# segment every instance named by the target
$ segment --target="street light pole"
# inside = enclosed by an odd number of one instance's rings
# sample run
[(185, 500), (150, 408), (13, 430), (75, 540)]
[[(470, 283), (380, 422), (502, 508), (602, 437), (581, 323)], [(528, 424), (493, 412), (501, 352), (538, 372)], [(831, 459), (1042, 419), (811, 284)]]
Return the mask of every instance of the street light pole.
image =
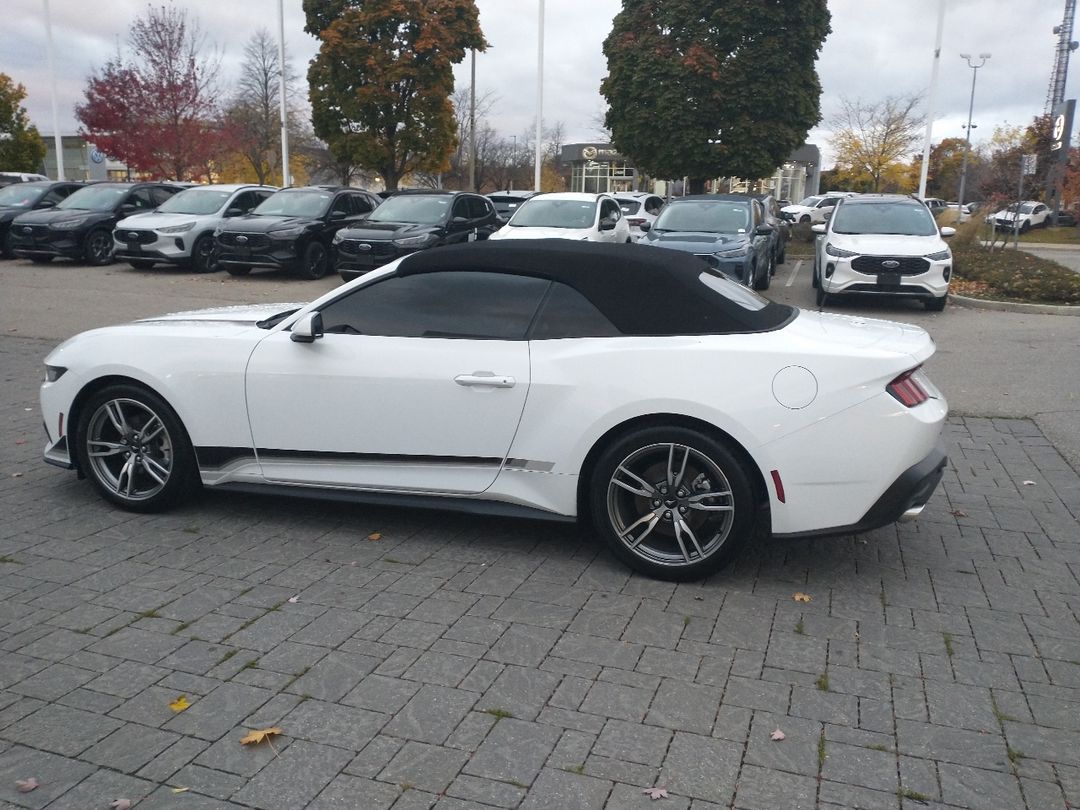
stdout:
[(476, 51), (474, 47), (471, 52), (470, 112), (469, 119), (469, 190), (474, 192), (478, 190), (476, 186), (476, 71)]
[(51, 104), (52, 122), (54, 133), (54, 146), (56, 154), (57, 172), (57, 180), (66, 180), (63, 156), (62, 137), (59, 129), (56, 78), (53, 50), (53, 43), (49, 0), (43, 0), (47, 42), (47, 59), (51, 90)]
[(918, 194), (920, 199), (925, 199), (932, 134), (935, 109), (935, 104), (943, 31), (945, 8), (945, 0), (939, 0), (939, 4), (935, 46), (928, 103), (926, 128), (924, 142)]
[(537, 86), (536, 136), (534, 178), (534, 191), (541, 192), (542, 142), (543, 85), (544, 43), (544, 18), (545, 0), (539, 0), (538, 9), (538, 63)]
[(980, 53), (978, 64), (974, 64), (969, 54), (960, 54), (961, 58), (965, 59), (973, 74), (965, 139), (965, 148), (962, 163), (962, 170), (958, 198), (958, 217), (962, 217), (962, 209), (965, 199), (966, 177), (970, 146), (974, 97), (978, 69), (984, 66), (987, 60), (992, 56), (988, 53)]
[(287, 187), (291, 185), (287, 107), (286, 100), (286, 86), (287, 68), (285, 60), (284, 27), (284, 19), (283, 0), (279, 0), (278, 7), (278, 29), (279, 85), (280, 129), (282, 170), (282, 186)]

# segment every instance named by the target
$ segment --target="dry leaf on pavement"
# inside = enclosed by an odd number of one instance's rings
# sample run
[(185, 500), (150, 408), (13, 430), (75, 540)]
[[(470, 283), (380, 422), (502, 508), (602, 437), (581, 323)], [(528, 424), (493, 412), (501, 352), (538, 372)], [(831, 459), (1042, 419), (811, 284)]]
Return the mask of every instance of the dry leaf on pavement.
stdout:
[(652, 800), (656, 800), (669, 797), (666, 789), (657, 787), (650, 788), (644, 788), (642, 792)]
[(279, 727), (270, 727), (256, 730), (252, 730), (245, 736), (239, 742), (244, 745), (262, 743), (265, 739), (268, 743), (272, 736), (281, 734), (283, 730)]
[(380, 540), (382, 536), (380, 532), (373, 532), (366, 538), (370, 541), (376, 541)]
[(34, 776), (26, 779), (18, 780), (15, 782), (17, 790), (21, 793), (27, 793), (32, 791), (40, 785)]
[(792, 597), (794, 601), (807, 603), (812, 601), (812, 597), (808, 594), (801, 592), (795, 592)]
[(1030, 480), (1025, 480), (1021, 483), (1025, 486), (1035, 486), (1037, 482)]
[(785, 733), (777, 727), (770, 735), (770, 739), (773, 741), (783, 741), (786, 737)]
[(298, 594), (288, 598), (287, 602), (294, 604), (298, 602), (299, 598)]
[(113, 800), (113, 802), (108, 806), (114, 810), (131, 810), (132, 806), (132, 801), (125, 798)]
[(168, 704), (170, 709), (174, 712), (178, 713), (183, 711), (190, 707), (190, 703), (185, 695), (180, 695), (173, 701)]
[(957, 509), (952, 511), (951, 514), (955, 517), (968, 517), (967, 513), (961, 510)]
[(186, 793), (191, 789), (187, 787), (177, 787), (170, 790), (174, 794)]

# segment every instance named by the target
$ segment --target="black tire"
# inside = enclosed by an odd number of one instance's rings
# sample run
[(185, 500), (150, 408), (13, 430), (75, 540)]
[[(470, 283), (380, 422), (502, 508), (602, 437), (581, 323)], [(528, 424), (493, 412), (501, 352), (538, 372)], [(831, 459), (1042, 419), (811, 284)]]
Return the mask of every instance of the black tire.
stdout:
[(302, 262), (299, 268), (299, 275), (303, 278), (310, 280), (318, 280), (325, 276), (329, 268), (329, 257), (325, 248), (319, 241), (313, 241), (305, 249)]
[(38, 264), (48, 264), (52, 262), (53, 256), (31, 256), (30, 259), (33, 263)]
[(775, 257), (770, 255), (768, 267), (756, 278), (753, 286), (755, 290), (762, 291), (767, 290), (770, 285), (772, 276), (775, 271)]
[(818, 307), (824, 307), (828, 302), (830, 297), (828, 293), (825, 292), (820, 282), (816, 286), (816, 303)]
[(85, 262), (92, 266), (102, 266), (112, 263), (114, 245), (111, 233), (103, 229), (98, 228), (91, 231), (85, 238), (83, 249)]
[(924, 301), (924, 306), (927, 311), (940, 312), (945, 309), (947, 301), (947, 294), (938, 298), (928, 299)]
[(782, 242), (780, 251), (777, 257), (776, 265), (786, 264), (786, 241)]
[(230, 264), (225, 266), (228, 273), (233, 276), (246, 276), (250, 274), (252, 267), (244, 265), (234, 265)]
[(191, 269), (197, 273), (210, 273), (218, 270), (215, 258), (215, 244), (212, 235), (208, 233), (201, 236), (196, 240), (192, 248), (191, 259)]
[[(96, 392), (84, 403), (79, 415), (75, 439), (75, 451), (78, 455), (80, 467), (104, 499), (129, 511), (144, 512), (159, 512), (177, 503), (197, 486), (199, 480), (195, 455), (186, 431), (171, 407), (153, 392), (133, 384), (114, 384)], [(92, 457), (91, 447), (104, 454)]]
[(819, 288), (820, 284), (820, 280), (818, 274), (816, 262), (813, 267), (812, 274), (812, 287), (815, 289)]
[(1027, 233), (1030, 229), (1030, 222), (1026, 221), (1020, 224), (1019, 229), (1019, 233), (1023, 234)]
[(148, 260), (128, 260), (129, 265), (136, 270), (146, 270), (152, 268), (156, 262)]
[(807, 224), (811, 222), (811, 216), (805, 214), (800, 217), (799, 222), (802, 224)]
[(681, 427), (655, 427), (636, 430), (615, 440), (600, 456), (590, 482), (589, 502), (594, 527), (618, 559), (636, 571), (655, 578), (677, 581), (699, 579), (719, 570), (756, 531), (758, 510), (750, 480), (740, 461), (725, 445), (696, 431)]
[(5, 233), (2, 245), (0, 248), (0, 255), (6, 259), (11, 259), (15, 258), (14, 249), (14, 238), (9, 228)]

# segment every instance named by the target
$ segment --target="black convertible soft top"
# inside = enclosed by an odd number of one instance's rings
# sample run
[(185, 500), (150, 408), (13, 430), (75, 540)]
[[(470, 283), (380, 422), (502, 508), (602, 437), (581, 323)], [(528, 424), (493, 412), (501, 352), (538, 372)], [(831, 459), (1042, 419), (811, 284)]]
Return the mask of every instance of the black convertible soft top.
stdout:
[(683, 252), (633, 244), (604, 244), (558, 239), (480, 241), (447, 246), (413, 254), (403, 259), (396, 272), (400, 276), (447, 271), (499, 272), (550, 279), (572, 286), (589, 300), (625, 335), (686, 335), (760, 332), (775, 329), (790, 321), (797, 311), (792, 307), (765, 301), (718, 273), (698, 257)]

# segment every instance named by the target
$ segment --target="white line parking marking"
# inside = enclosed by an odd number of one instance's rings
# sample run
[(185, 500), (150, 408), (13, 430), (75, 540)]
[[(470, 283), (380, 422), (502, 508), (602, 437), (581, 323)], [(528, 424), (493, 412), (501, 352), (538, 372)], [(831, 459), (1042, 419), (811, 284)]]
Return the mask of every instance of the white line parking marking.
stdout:
[(785, 285), (785, 286), (789, 287), (793, 284), (798, 273), (803, 263), (803, 260), (798, 260), (795, 264), (791, 273)]

